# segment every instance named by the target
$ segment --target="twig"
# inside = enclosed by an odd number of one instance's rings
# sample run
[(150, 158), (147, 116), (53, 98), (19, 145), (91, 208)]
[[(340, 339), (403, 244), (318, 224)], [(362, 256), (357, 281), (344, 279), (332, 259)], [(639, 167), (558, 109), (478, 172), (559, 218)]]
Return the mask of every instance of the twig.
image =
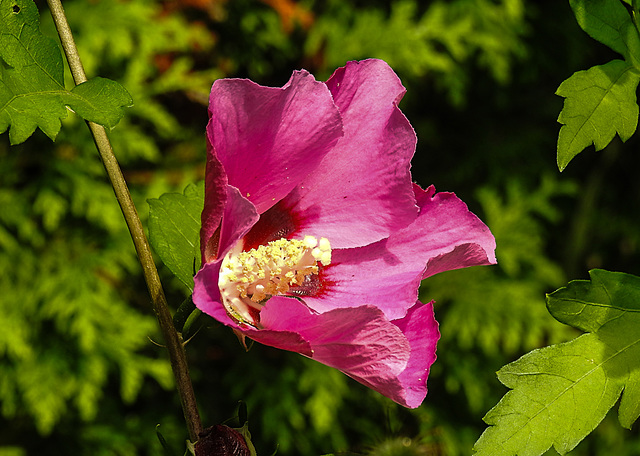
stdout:
[[(105, 128), (92, 122), (87, 122), (128, 227), (136, 249), (153, 305), (153, 309), (164, 337), (191, 441), (196, 442), (202, 426), (192, 385), (189, 374), (185, 351), (181, 335), (175, 330), (170, 312), (143, 227), (110, 143)], [(80, 84), (87, 80), (77, 49), (60, 0), (47, 0), (71, 70), (75, 83)]]

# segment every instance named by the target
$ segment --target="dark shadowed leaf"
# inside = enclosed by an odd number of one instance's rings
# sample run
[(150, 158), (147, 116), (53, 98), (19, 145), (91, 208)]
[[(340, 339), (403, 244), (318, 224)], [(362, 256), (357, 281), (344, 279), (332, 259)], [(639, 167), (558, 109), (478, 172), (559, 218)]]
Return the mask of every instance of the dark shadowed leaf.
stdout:
[(609, 47), (623, 56), (629, 62), (637, 66), (640, 61), (640, 37), (629, 13), (622, 3), (618, 0), (570, 0), (570, 4), (576, 17), (577, 22), (583, 30), (593, 38)]
[(561, 84), (556, 94), (565, 98), (564, 107), (557, 120), (563, 125), (558, 138), (557, 153), (558, 168), (562, 171), (572, 159), (585, 148), (593, 144), (596, 150), (600, 150), (607, 146), (617, 133), (623, 141), (629, 139), (636, 130), (638, 119), (638, 106), (636, 102), (636, 89), (640, 78), (640, 74), (636, 68), (621, 60), (614, 60), (606, 64), (592, 67), (588, 70), (576, 72)]
[(149, 227), (150, 243), (165, 265), (192, 291), (194, 286), (193, 277), (196, 269), (200, 267), (199, 240), (199, 233), (201, 224), (200, 217), (204, 203), (204, 181), (197, 184), (191, 184), (186, 187), (183, 194), (175, 193), (164, 194), (157, 199), (148, 199), (150, 208)]

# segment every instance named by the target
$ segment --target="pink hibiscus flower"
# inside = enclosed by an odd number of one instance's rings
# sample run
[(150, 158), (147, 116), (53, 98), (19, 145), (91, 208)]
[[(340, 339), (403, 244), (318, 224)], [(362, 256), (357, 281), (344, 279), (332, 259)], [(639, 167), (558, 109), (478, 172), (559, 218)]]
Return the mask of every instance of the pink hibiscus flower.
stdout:
[(415, 132), (397, 105), (405, 91), (397, 75), (381, 60), (350, 62), (336, 71), (326, 83), (317, 81), (306, 71), (296, 71), (284, 88), (262, 87), (248, 80), (226, 79), (215, 81), (210, 95), (205, 199), (201, 231), (202, 267), (196, 276), (193, 300), (197, 307), (242, 335), (264, 344), (298, 353), (333, 367), (404, 406), (414, 408), (424, 401), (429, 370), (435, 359), (439, 332), (431, 304), (418, 301), (419, 281), (439, 272), (470, 266), (495, 263), (495, 241), (488, 228), (453, 194), (422, 189), (411, 182), (410, 163), (416, 144)]

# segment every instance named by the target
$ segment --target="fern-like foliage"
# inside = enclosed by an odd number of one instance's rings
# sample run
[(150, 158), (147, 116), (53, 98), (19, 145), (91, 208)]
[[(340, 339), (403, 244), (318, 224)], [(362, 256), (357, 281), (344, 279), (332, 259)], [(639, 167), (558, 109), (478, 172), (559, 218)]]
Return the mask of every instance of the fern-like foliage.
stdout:
[(0, 188), (0, 202), (5, 209), (0, 216), (0, 286), (4, 292), (0, 304), (0, 369), (3, 373), (0, 380), (1, 413), (7, 418), (32, 417), (40, 433), (48, 434), (63, 416), (74, 408), (84, 420), (94, 419), (98, 411), (108, 377), (117, 372), (120, 378), (122, 400), (130, 402), (136, 398), (145, 377), (149, 376), (169, 388), (173, 380), (167, 363), (160, 349), (152, 349), (148, 337), (157, 338), (156, 324), (152, 317), (129, 305), (129, 296), (118, 292), (136, 266), (136, 261), (111, 190), (107, 184), (94, 180), (68, 162), (62, 161), (56, 166), (39, 169), (48, 176), (35, 185), (29, 183), (24, 174), (8, 176), (4, 167), (2, 182), (21, 181), (21, 191), (5, 187)]
[[(115, 404), (140, 400), (142, 384), (160, 384), (160, 390), (171, 386), (172, 380), (163, 348), (155, 346), (149, 339), (161, 342), (150, 308), (133, 246), (87, 129), (75, 115), (61, 119), (65, 126), (53, 145), (38, 134), (18, 147), (8, 148), (8, 141), (0, 142), (0, 284), (2, 288), (0, 328), (0, 412), (7, 421), (33, 426), (43, 435), (55, 432), (56, 426), (65, 426), (77, 417), (83, 424), (83, 437), (77, 439), (77, 444), (100, 444), (100, 452), (94, 447), (90, 454), (131, 454), (133, 434), (149, 432), (141, 426), (134, 428), (114, 422), (101, 430), (99, 423), (118, 412), (103, 413), (106, 388), (120, 387), (120, 398), (108, 397)], [(204, 145), (198, 137), (197, 147), (183, 145), (185, 130), (160, 98), (176, 93), (193, 100), (206, 120), (206, 97), (212, 81), (221, 73), (215, 69), (194, 70), (194, 55), (213, 46), (213, 37), (203, 26), (191, 25), (180, 15), (164, 15), (161, 4), (151, 1), (124, 2), (113, 0), (91, 3), (70, 1), (64, 4), (87, 73), (106, 75), (125, 84), (136, 103), (111, 139), (122, 164), (164, 161), (161, 147), (178, 144), (179, 153), (203, 156)], [(193, 180), (201, 159), (186, 160), (184, 176), (173, 168), (169, 184), (161, 172), (150, 180), (146, 170), (126, 171), (140, 215), (146, 216), (145, 198), (184, 186), (183, 180)], [(49, 15), (43, 14), (42, 37), (56, 35)], [(65, 86), (73, 85), (67, 72)], [(116, 440), (129, 442), (120, 447)], [(142, 439), (134, 445), (143, 446)]]
[(431, 73), (447, 92), (451, 101), (457, 104), (463, 103), (468, 83), (465, 65), (475, 61), (501, 83), (509, 81), (511, 62), (526, 55), (522, 39), (526, 29), (524, 21), (524, 2), (520, 0), (502, 0), (498, 2), (483, 0), (458, 0), (451, 2), (431, 2), (426, 9), (416, 0), (400, 0), (392, 3), (389, 14), (380, 9), (372, 8), (355, 9), (347, 2), (333, 0), (326, 3), (327, 12), (321, 16), (310, 31), (305, 47), (305, 53), (313, 55), (323, 49), (326, 69), (335, 68), (344, 64), (346, 60), (371, 57), (377, 57), (386, 61), (401, 74), (413, 77), (421, 77)]

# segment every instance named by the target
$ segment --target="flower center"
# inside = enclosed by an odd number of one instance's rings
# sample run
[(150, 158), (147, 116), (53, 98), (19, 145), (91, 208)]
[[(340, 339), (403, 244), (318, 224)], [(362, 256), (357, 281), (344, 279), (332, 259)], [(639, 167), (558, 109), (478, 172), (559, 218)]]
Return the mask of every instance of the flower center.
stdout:
[(223, 303), (230, 316), (240, 322), (257, 327), (255, 316), (269, 298), (275, 295), (286, 295), (292, 286), (301, 286), (307, 276), (318, 273), (318, 262), (327, 267), (331, 261), (331, 249), (329, 241), (325, 238), (318, 240), (312, 236), (307, 236), (302, 240), (280, 239), (242, 252), (243, 241), (239, 242), (225, 257), (222, 262), (218, 283)]

